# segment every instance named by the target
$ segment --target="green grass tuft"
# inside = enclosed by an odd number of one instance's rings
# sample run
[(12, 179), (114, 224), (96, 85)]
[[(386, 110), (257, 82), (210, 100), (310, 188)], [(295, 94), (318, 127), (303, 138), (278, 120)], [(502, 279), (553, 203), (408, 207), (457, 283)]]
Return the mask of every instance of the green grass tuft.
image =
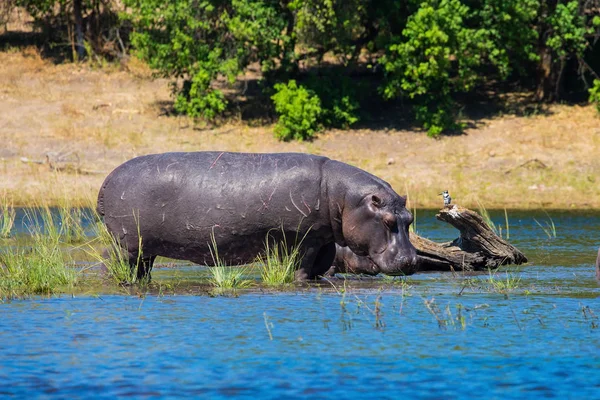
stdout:
[(105, 224), (98, 220), (94, 225), (93, 230), (94, 238), (87, 243), (87, 254), (95, 261), (99, 264), (104, 265), (110, 277), (114, 282), (119, 284), (128, 283), (135, 283), (137, 275), (136, 271), (132, 271), (127, 258), (126, 253), (121, 247), (116, 239), (109, 233)]
[(497, 235), (499, 234), (499, 230), (493, 222), (488, 212), (485, 207), (481, 202), (477, 201), (479, 214), (481, 215), (484, 221), (493, 232)]
[(83, 225), (84, 212), (82, 208), (77, 207), (73, 207), (68, 203), (63, 201), (61, 205), (58, 208), (58, 213), (60, 232), (63, 242), (70, 243), (83, 243), (87, 238)]
[(543, 226), (535, 217), (534, 220), (537, 224), (544, 232), (548, 238), (549, 239), (553, 239), (557, 237), (557, 233), (555, 225), (552, 219), (547, 212), (544, 211), (549, 219), (544, 221), (543, 220), (544, 224)]
[(218, 249), (214, 233), (214, 230), (211, 234), (211, 243), (209, 247), (214, 266), (210, 268), (211, 275), (208, 282), (214, 287), (218, 293), (229, 290), (235, 291), (237, 289), (247, 288), (252, 285), (252, 281), (243, 278), (249, 272), (247, 267), (237, 267), (228, 266), (224, 260), (219, 256)]
[(60, 292), (71, 288), (76, 284), (80, 271), (76, 271), (70, 264), (72, 263), (68, 253), (63, 250), (60, 242), (56, 238), (45, 234), (39, 228), (33, 229), (31, 246), (18, 245), (4, 248), (0, 256), (0, 298), (12, 298), (32, 294), (43, 294), (47, 295)]
[(520, 286), (521, 277), (520, 274), (508, 271), (505, 271), (503, 277), (499, 276), (498, 271), (489, 270), (489, 275), (486, 281), (488, 290), (494, 292), (506, 294), (515, 290), (519, 288)]
[(16, 216), (16, 212), (13, 206), (9, 204), (8, 200), (5, 195), (1, 200), (0, 209), (0, 238), (6, 238), (10, 237), (11, 232)]
[(300, 246), (306, 235), (300, 241), (296, 240), (292, 246), (289, 246), (283, 228), (281, 229), (283, 238), (281, 241), (276, 241), (268, 234), (264, 244), (265, 250), (263, 254), (257, 257), (256, 262), (262, 266), (261, 273), (261, 277), (264, 284), (268, 286), (279, 286), (293, 283), (295, 279), (295, 272), (299, 267), (301, 262), (302, 256), (300, 252)]

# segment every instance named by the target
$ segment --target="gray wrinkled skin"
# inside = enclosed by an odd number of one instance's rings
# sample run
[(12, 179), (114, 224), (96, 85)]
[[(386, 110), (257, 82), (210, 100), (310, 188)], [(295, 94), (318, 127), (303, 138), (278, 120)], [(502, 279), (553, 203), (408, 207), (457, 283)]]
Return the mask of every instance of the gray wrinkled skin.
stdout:
[(362, 256), (358, 256), (347, 247), (342, 247), (336, 244), (336, 252), (334, 260), (330, 269), (326, 274), (326, 276), (332, 276), (338, 273), (345, 273), (369, 275), (377, 275), (381, 269), (368, 257)]
[(138, 230), (142, 238), (141, 255), (143, 263), (138, 270), (139, 277), (149, 274), (154, 258), (159, 255), (176, 259), (189, 260), (202, 265), (213, 265), (209, 244), (214, 233), (219, 254), (230, 266), (252, 262), (264, 249), (264, 243), (268, 233), (275, 240), (281, 239), (283, 229), (289, 245), (306, 235), (301, 247), (304, 257), (295, 277), (300, 280), (316, 278), (329, 270), (335, 255), (335, 244), (349, 247), (354, 253), (369, 257), (381, 272), (392, 275), (413, 273), (416, 265), (416, 252), (408, 238), (408, 227), (414, 218), (405, 207), (405, 199), (394, 192), (386, 182), (360, 169), (323, 157), (297, 153), (257, 154), (221, 152), (192, 152), (149, 155), (133, 159), (116, 168), (106, 179), (99, 192), (97, 209), (109, 231), (127, 251), (131, 266), (135, 265), (139, 252)]

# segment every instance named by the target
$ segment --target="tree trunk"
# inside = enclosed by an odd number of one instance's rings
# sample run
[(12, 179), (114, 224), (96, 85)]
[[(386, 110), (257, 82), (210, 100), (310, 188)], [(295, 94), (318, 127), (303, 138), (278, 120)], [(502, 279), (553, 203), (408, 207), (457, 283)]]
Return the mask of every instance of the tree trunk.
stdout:
[(540, 59), (537, 70), (536, 97), (537, 101), (550, 102), (556, 101), (560, 95), (559, 84), (561, 67), (555, 58), (552, 49), (548, 47), (546, 43), (552, 31), (552, 27), (548, 23), (548, 17), (556, 10), (557, 0), (548, 0), (540, 3), (540, 13), (538, 17), (538, 52)]
[(457, 205), (451, 205), (443, 209), (436, 215), (436, 219), (449, 223), (460, 231), (460, 236), (452, 242), (439, 244), (420, 237), (411, 233), (411, 241), (416, 248), (420, 263), (419, 268), (423, 270), (448, 271), (452, 270), (461, 271), (475, 271), (493, 269), (502, 265), (511, 264), (519, 265), (528, 261), (525, 255), (500, 237), (488, 226), (480, 215), (473, 211)]
[(83, 60), (86, 54), (84, 43), (83, 25), (82, 6), (82, 0), (73, 0), (73, 8), (75, 24), (75, 46), (78, 60)]

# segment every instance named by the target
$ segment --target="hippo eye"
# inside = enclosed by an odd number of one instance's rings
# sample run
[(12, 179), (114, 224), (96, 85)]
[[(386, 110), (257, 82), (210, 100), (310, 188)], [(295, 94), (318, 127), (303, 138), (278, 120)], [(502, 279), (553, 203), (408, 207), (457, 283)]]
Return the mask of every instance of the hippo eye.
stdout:
[(371, 199), (374, 206), (381, 208), (382, 207), (382, 203), (381, 199), (377, 196), (376, 195), (372, 195)]

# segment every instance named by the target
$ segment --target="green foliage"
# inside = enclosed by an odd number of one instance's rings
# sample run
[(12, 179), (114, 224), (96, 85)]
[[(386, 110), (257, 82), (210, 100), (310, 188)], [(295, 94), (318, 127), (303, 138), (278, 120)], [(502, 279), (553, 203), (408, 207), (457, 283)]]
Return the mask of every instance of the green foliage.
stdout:
[(118, 0), (7, 0), (24, 8), (33, 18), (35, 28), (40, 29), (42, 33), (40, 37), (46, 50), (57, 56), (67, 56), (75, 61), (86, 55), (102, 56), (109, 59), (123, 55), (126, 50), (123, 40), (128, 36), (115, 10), (122, 5)]
[(295, 272), (300, 266), (302, 255), (300, 252), (300, 245), (302, 240), (292, 246), (288, 246), (287, 240), (284, 233), (283, 240), (279, 242), (274, 241), (270, 234), (265, 240), (265, 250), (264, 255), (258, 256), (256, 262), (262, 266), (261, 275), (263, 283), (270, 286), (275, 286), (289, 284), (293, 283), (295, 278)]
[(214, 266), (210, 268), (211, 276), (209, 279), (210, 284), (220, 293), (224, 290), (232, 290), (249, 287), (253, 284), (251, 281), (244, 278), (248, 271), (246, 267), (236, 267), (228, 266), (225, 261), (219, 255), (216, 239), (213, 231), (211, 234), (211, 243), (209, 244), (209, 248)]
[(290, 80), (287, 85), (280, 83), (274, 86), (276, 92), (271, 98), (274, 103), (276, 112), (279, 116), (279, 120), (276, 126), (275, 131), (276, 136), (283, 140), (307, 140), (313, 138), (316, 133), (320, 128), (319, 119), (323, 111), (321, 107), (321, 102), (318, 96), (313, 92), (307, 89), (301, 85), (297, 85), (296, 80)]
[(324, 126), (344, 129), (348, 128), (359, 120), (358, 111), (360, 106), (357, 100), (358, 92), (362, 89), (356, 82), (345, 76), (341, 72), (338, 74), (329, 74), (322, 76), (313, 77), (306, 82), (307, 87), (315, 93), (321, 101), (322, 111), (320, 120)]
[[(157, 0), (81, 0), (86, 53), (98, 52), (104, 40), (121, 43), (112, 33), (123, 25), (134, 27), (131, 35), (123, 35), (124, 40), (130, 39), (135, 51), (157, 74), (171, 79), (175, 112), (212, 121), (227, 110), (229, 89), (251, 64), (260, 65), (264, 87), (271, 90), (275, 82), (302, 81), (302, 86), (279, 86), (273, 98), (280, 120), (275, 133), (284, 140), (310, 138), (322, 127), (348, 128), (358, 120), (363, 90), (350, 76), (380, 79), (376, 64), (382, 65), (385, 76), (380, 91), (384, 98), (408, 100), (419, 123), (434, 137), (445, 131), (461, 130), (459, 94), (473, 92), (480, 83), (507, 80), (527, 86), (535, 79), (539, 97), (548, 100), (560, 100), (561, 82), (574, 77), (583, 82), (598, 75), (597, 46), (592, 45), (600, 33), (600, 20), (596, 2), (523, 0), (410, 0), (402, 2), (390, 0), (175, 0), (166, 2)], [(73, 39), (76, 0), (8, 0), (9, 7), (15, 2), (29, 11), (44, 35), (64, 47)], [(119, 22), (114, 17), (116, 7), (125, 7)], [(331, 64), (341, 67), (331, 74)], [(284, 100), (294, 103), (286, 106)]]
[(588, 90), (589, 92), (589, 99), (590, 103), (595, 104), (598, 113), (600, 113), (600, 79), (595, 79), (593, 83), (593, 87)]
[(16, 216), (16, 212), (13, 206), (9, 204), (7, 197), (5, 196), (1, 199), (2, 203), (0, 205), (0, 238), (6, 238), (10, 237), (11, 232)]
[(485, 30), (469, 28), (465, 20), (469, 15), (469, 8), (457, 0), (429, 0), (422, 3), (417, 12), (409, 17), (401, 38), (389, 47), (387, 54), (381, 61), (385, 68), (387, 81), (382, 89), (384, 97), (388, 99), (404, 95), (416, 101), (416, 118), (427, 129), (430, 136), (436, 136), (446, 129), (460, 129), (460, 125), (455, 122), (456, 106), (451, 94), (458, 91), (466, 92), (472, 89), (478, 78), (476, 67), (481, 65), (487, 44)]
[(546, 235), (548, 239), (555, 239), (557, 236), (557, 232), (556, 227), (552, 219), (548, 214), (549, 213), (545, 212), (548, 218), (548, 220), (544, 220), (544, 225), (542, 225), (535, 217), (534, 220), (536, 223), (543, 231)]
[(95, 238), (87, 244), (87, 252), (90, 257), (99, 264), (104, 265), (110, 278), (117, 284), (130, 283), (134, 283), (137, 278), (137, 271), (132, 271), (127, 258), (126, 253), (121, 247), (115, 237), (111, 235), (104, 223), (99, 218), (94, 226), (93, 231)]
[(520, 287), (521, 277), (519, 271), (513, 272), (508, 270), (504, 271), (504, 277), (500, 276), (498, 270), (493, 271), (488, 269), (489, 274), (486, 280), (487, 285), (487, 290), (490, 292), (494, 292), (504, 294), (514, 291)]
[(579, 57), (583, 56), (583, 54), (588, 44), (585, 35), (588, 31), (585, 25), (585, 17), (579, 13), (579, 2), (575, 0), (567, 3), (558, 3), (554, 12), (548, 17), (548, 22), (551, 27), (551, 32), (546, 42), (546, 44), (558, 54), (559, 58), (564, 58), (571, 55)]
[(60, 229), (52, 217), (51, 210), (47, 207), (42, 210), (41, 218), (30, 217), (29, 228), (32, 240), (28, 247), (17, 243), (13, 246), (6, 247), (0, 254), (0, 298), (9, 298), (32, 294), (43, 294), (47, 295), (58, 292), (64, 289), (73, 287), (77, 283), (78, 273), (71, 265), (72, 261), (68, 252), (63, 252)]
[(365, 15), (369, 2), (362, 0), (292, 0), (288, 6), (294, 13), (296, 22), (295, 33), (303, 45), (307, 46), (309, 50), (316, 50), (318, 54), (318, 62), (322, 61), (323, 54), (329, 51), (340, 56), (340, 61), (345, 64), (351, 60), (357, 49), (356, 40), (364, 31), (361, 22)]
[(233, 0), (229, 1), (211, 0), (202, 1), (192, 0), (176, 0), (168, 2), (157, 0), (124, 0), (130, 11), (122, 16), (132, 21), (135, 28), (131, 38), (139, 56), (161, 75), (174, 78), (173, 90), (176, 96), (175, 109), (194, 117), (214, 118), (225, 110), (227, 102), (222, 92), (213, 85), (220, 76), (230, 84), (234, 83), (236, 78), (250, 62), (258, 60), (272, 66), (268, 61), (280, 52), (282, 44), (278, 40), (285, 25), (278, 2), (266, 0)]
[(540, 0), (486, 0), (481, 3), (481, 8), (474, 11), (473, 17), (485, 32), (490, 63), (496, 67), (501, 78), (505, 79), (515, 70), (526, 76), (528, 70), (535, 69), (535, 63), (540, 60), (537, 47), (539, 35), (535, 24), (540, 6)]

